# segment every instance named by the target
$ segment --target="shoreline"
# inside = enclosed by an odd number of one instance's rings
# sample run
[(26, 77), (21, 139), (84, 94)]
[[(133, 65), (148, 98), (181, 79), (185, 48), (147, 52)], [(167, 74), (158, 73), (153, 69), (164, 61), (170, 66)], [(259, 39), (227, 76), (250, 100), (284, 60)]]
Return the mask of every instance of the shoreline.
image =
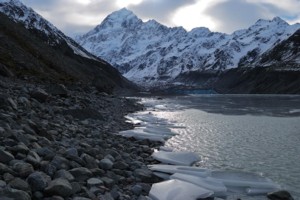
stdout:
[(30, 83), (26, 81), (1, 78), (0, 83), (1, 104), (0, 129), (1, 134), (0, 149), (0, 198), (13, 198), (22, 200), (37, 199), (68, 199), (81, 200), (102, 198), (107, 199), (146, 199), (152, 184), (161, 181), (148, 169), (147, 165), (159, 163), (151, 157), (153, 149), (162, 145), (158, 142), (151, 142), (147, 140), (139, 141), (122, 137), (114, 133), (134, 128), (132, 124), (126, 123), (124, 115), (143, 109), (135, 100), (99, 93), (93, 86), (85, 86), (85, 88), (78, 84), (69, 85)]

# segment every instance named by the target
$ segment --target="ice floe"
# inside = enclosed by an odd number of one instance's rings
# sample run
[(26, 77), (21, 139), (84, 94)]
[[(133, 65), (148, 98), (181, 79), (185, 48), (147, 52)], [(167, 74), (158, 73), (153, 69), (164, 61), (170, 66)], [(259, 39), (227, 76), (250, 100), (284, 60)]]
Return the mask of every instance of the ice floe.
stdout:
[(198, 186), (190, 183), (178, 180), (171, 180), (163, 182), (153, 184), (149, 194), (149, 197), (154, 200), (194, 200), (202, 198), (206, 198), (212, 196), (213, 192), (211, 191)]
[(267, 178), (254, 173), (235, 171), (217, 171), (195, 167), (180, 166), (168, 165), (161, 165), (150, 165), (148, 166), (150, 170), (154, 171), (154, 175), (155, 174), (162, 178), (166, 180), (171, 179), (177, 179), (182, 181), (191, 183), (203, 188), (210, 190), (214, 192), (214, 197), (225, 197), (232, 194), (258, 195), (262, 195), (279, 190), (280, 186)]
[(223, 197), (227, 196), (227, 189), (224, 184), (215, 180), (212, 180), (207, 177), (207, 178), (200, 177), (192, 175), (183, 174), (179, 173), (176, 173), (172, 175), (171, 174), (170, 179), (176, 179), (194, 184), (203, 188), (210, 190), (214, 192), (214, 197)]
[(156, 151), (158, 152), (153, 152), (152, 157), (157, 160), (163, 163), (167, 164), (180, 165), (189, 166), (201, 160), (200, 156), (198, 154), (191, 152), (172, 152), (160, 151)]
[(174, 150), (170, 147), (160, 146), (159, 149), (160, 151), (171, 152)]
[(158, 164), (156, 165), (148, 165), (148, 168), (153, 171), (155, 172), (159, 172), (164, 173), (171, 175), (177, 173), (187, 174), (196, 176), (201, 177), (207, 177), (211, 174), (211, 170), (193, 166), (185, 166), (167, 165)]
[(131, 130), (128, 130), (119, 132), (119, 135), (121, 135), (125, 137), (132, 137), (138, 140), (143, 140), (147, 139), (151, 141), (158, 141), (163, 143), (168, 137), (167, 136), (154, 134), (144, 132), (142, 129), (135, 129)]

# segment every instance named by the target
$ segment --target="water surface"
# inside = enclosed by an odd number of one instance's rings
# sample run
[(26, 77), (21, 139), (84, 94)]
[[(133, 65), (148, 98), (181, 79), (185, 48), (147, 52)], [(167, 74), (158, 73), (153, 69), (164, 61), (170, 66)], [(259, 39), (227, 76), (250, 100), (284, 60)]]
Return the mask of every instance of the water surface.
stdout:
[(149, 106), (153, 113), (159, 117), (165, 118), (187, 128), (173, 130), (180, 134), (167, 141), (166, 145), (180, 151), (192, 151), (200, 154), (203, 160), (198, 164), (202, 167), (213, 169), (223, 169), (248, 171), (262, 174), (270, 178), (292, 193), (296, 199), (300, 199), (300, 100), (300, 96), (252, 95), (204, 95), (200, 96), (192, 96), (170, 97), (161, 100), (153, 99), (144, 99), (144, 103)]

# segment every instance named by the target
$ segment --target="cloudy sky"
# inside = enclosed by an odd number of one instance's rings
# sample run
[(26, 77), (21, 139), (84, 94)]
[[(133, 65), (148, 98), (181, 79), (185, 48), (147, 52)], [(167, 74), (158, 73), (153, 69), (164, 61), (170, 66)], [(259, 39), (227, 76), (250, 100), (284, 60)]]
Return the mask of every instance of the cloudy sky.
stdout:
[(271, 19), (276, 16), (278, 16), (292, 24), (300, 21), (300, 0), (20, 0), (26, 5), (31, 7), (59, 28), (69, 36), (85, 33), (97, 25), (109, 14), (124, 7), (132, 11), (140, 18), (145, 21), (149, 19), (154, 19), (163, 24), (169, 26), (183, 26), (185, 29), (190, 30), (195, 27), (207, 27), (213, 31), (217, 31), (221, 32), (230, 33), (236, 30), (249, 27), (259, 19)]

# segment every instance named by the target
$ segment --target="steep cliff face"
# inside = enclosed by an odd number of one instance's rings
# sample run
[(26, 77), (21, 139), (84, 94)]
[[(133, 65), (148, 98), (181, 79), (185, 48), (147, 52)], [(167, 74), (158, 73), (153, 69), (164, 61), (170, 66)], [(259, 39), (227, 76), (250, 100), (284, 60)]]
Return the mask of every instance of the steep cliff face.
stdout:
[(187, 77), (190, 75), (208, 71), (218, 73), (233, 68), (254, 66), (253, 64), (258, 62), (263, 54), (272, 49), (278, 44), (290, 37), (296, 30), (300, 28), (300, 24), (290, 25), (283, 20), (277, 17), (271, 20), (259, 20), (252, 26), (247, 29), (237, 31), (230, 35), (221, 33), (212, 32), (206, 28), (196, 28), (188, 32), (181, 27), (169, 28), (153, 20), (144, 22), (133, 13), (125, 8), (108, 15), (102, 23), (86, 34), (77, 37), (76, 41), (89, 51), (95, 55), (103, 58), (109, 62), (123, 73), (125, 77), (143, 86), (150, 87), (159, 86), (163, 84), (167, 85), (178, 81), (182, 84), (187, 84), (191, 82)]
[(108, 63), (96, 57), (84, 49), (73, 40), (65, 35), (54, 26), (32, 10), (16, 0), (0, 0), (0, 35), (1, 39), (0, 50), (0, 64), (3, 72), (10, 71), (10, 73), (4, 73), (4, 75), (14, 74), (15, 76), (22, 77), (29, 76), (41, 79), (45, 79), (55, 81), (79, 81), (87, 83), (92, 83), (100, 89), (107, 92), (111, 92), (115, 89), (120, 88), (129, 88), (133, 85), (120, 75), (121, 74)]

